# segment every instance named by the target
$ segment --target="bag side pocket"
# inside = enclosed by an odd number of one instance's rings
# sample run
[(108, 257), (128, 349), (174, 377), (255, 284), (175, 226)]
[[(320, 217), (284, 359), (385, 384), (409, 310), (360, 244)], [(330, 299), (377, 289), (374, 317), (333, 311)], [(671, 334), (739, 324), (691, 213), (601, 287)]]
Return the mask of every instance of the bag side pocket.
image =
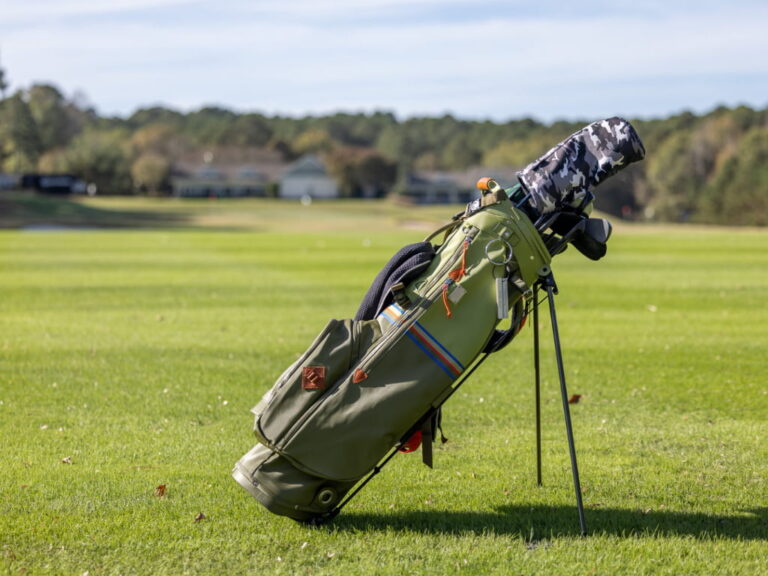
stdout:
[(335, 383), (346, 375), (362, 353), (380, 336), (380, 329), (377, 321), (366, 321), (358, 322), (349, 319), (330, 321), (299, 360), (286, 370), (273, 387), (252, 411), (255, 415), (254, 433), (267, 446), (274, 447), (310, 407), (320, 400)]

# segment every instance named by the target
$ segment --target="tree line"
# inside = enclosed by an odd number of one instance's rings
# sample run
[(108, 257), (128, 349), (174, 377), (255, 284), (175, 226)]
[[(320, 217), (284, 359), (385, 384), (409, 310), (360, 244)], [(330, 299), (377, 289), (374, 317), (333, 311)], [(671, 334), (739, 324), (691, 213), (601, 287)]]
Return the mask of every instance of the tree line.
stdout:
[[(400, 119), (390, 112), (344, 113), (323, 116), (289, 117), (237, 112), (221, 107), (206, 107), (186, 113), (160, 106), (139, 109), (128, 117), (101, 116), (80, 97), (68, 98), (53, 84), (37, 84), (2, 97), (0, 101), (0, 172), (71, 173), (96, 184), (101, 194), (167, 194), (171, 175), (180, 158), (226, 148), (269, 150), (288, 162), (306, 153), (322, 154), (345, 195), (353, 196), (366, 186), (376, 186), (397, 194), (406, 184), (406, 176), (415, 171), (460, 171), (479, 166), (489, 168), (522, 167), (591, 120), (542, 122), (525, 117), (504, 122), (464, 120), (449, 115)], [(765, 226), (768, 222), (768, 109), (720, 107), (701, 115), (685, 112), (661, 119), (631, 119), (647, 147), (647, 158), (604, 183), (597, 192), (597, 208), (632, 219)]]

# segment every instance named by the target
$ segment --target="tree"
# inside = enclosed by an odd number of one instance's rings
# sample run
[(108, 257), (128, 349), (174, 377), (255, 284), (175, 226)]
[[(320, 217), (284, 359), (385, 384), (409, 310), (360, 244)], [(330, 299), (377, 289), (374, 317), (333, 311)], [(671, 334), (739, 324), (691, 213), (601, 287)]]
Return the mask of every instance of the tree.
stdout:
[(482, 155), (480, 151), (472, 147), (468, 141), (468, 131), (462, 130), (456, 132), (451, 138), (447, 139), (441, 155), (441, 163), (444, 168), (452, 170), (462, 170), (476, 165), (480, 162)]
[(383, 156), (396, 164), (396, 178), (394, 189), (396, 193), (402, 192), (407, 184), (408, 178), (415, 168), (416, 160), (424, 153), (430, 150), (424, 143), (424, 136), (421, 132), (418, 120), (411, 119), (404, 124), (388, 126), (384, 128), (378, 138), (376, 147)]
[(21, 172), (35, 170), (42, 148), (37, 126), (28, 106), (23, 97), (23, 92), (17, 92), (11, 97), (3, 101), (0, 111), (0, 146), (3, 163), (1, 169), (11, 172)]
[(129, 141), (127, 132), (120, 130), (112, 130), (106, 131), (94, 129), (89, 129), (78, 135), (67, 149), (64, 165), (66, 170), (82, 178), (87, 182), (95, 184), (100, 193), (113, 194), (127, 194), (132, 192), (132, 183), (130, 173)]
[(707, 183), (697, 178), (693, 169), (692, 132), (681, 131), (673, 134), (662, 143), (651, 157), (645, 160), (650, 190), (649, 206), (655, 218), (674, 221), (689, 220), (693, 213), (696, 205), (696, 196)]
[(492, 149), (485, 154), (483, 158), (483, 163), (485, 166), (498, 167), (502, 167), (506, 166), (520, 168), (524, 166), (532, 160), (521, 147), (519, 142), (505, 140), (500, 142)]
[(269, 143), (273, 135), (273, 131), (266, 119), (262, 116), (258, 114), (246, 114), (238, 117), (225, 133), (223, 137), (227, 144), (246, 147), (264, 147)]
[(134, 128), (140, 128), (152, 124), (162, 124), (177, 127), (181, 125), (184, 119), (184, 115), (176, 110), (160, 106), (137, 109), (127, 120), (128, 124)]
[(329, 152), (333, 147), (334, 143), (328, 133), (323, 130), (317, 129), (311, 129), (304, 132), (297, 137), (292, 144), (293, 151), (298, 155), (312, 153)]
[(398, 125), (392, 124), (384, 128), (380, 133), (376, 141), (376, 149), (382, 154), (392, 160), (398, 160), (402, 154), (403, 144), (403, 135), (401, 130)]
[(238, 116), (232, 111), (219, 107), (204, 107), (204, 108), (186, 115), (184, 119), (184, 131), (194, 143), (204, 146), (214, 146), (226, 143), (227, 134), (231, 134), (231, 129)]
[(173, 125), (162, 122), (148, 124), (136, 130), (130, 137), (130, 143), (131, 151), (134, 155), (139, 156), (145, 154), (152, 154), (164, 157), (170, 162), (175, 161), (186, 149), (189, 146), (179, 134), (177, 129)]
[(356, 180), (361, 193), (365, 196), (384, 196), (394, 186), (397, 176), (397, 168), (396, 164), (377, 153), (371, 153), (364, 156), (358, 163), (356, 167)]
[(37, 165), (38, 170), (42, 173), (52, 174), (53, 173), (64, 173), (68, 172), (69, 166), (66, 149), (60, 148), (45, 152), (39, 159)]
[(5, 99), (6, 95), (6, 91), (9, 86), (6, 79), (6, 74), (4, 69), (0, 66), (0, 98)]
[(131, 167), (130, 172), (134, 187), (141, 192), (157, 193), (166, 188), (170, 174), (170, 163), (165, 157), (158, 154), (149, 152), (141, 155), (134, 162)]
[(32, 86), (27, 92), (26, 97), (30, 112), (36, 123), (40, 139), (41, 150), (50, 150), (67, 145), (76, 131), (66, 105), (65, 99), (59, 90), (52, 85), (38, 84)]
[(325, 155), (329, 170), (339, 184), (342, 196), (351, 197), (378, 197), (386, 195), (395, 183), (397, 172), (397, 165), (373, 150), (344, 146), (338, 146), (330, 153)]
[(768, 128), (758, 127), (749, 131), (729, 156), (720, 166), (716, 175), (701, 198), (701, 220), (726, 224), (768, 226)]

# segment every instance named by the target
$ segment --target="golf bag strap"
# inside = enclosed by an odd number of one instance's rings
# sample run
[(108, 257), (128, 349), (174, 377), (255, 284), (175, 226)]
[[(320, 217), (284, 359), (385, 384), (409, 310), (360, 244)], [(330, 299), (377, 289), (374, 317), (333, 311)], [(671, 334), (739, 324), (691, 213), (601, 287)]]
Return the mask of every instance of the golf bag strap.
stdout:
[(433, 441), (432, 418), (430, 418), (423, 424), (421, 429), (422, 435), (422, 442), (421, 446), (422, 452), (422, 462), (430, 468), (433, 468)]
[(433, 467), (433, 444), (439, 431), (441, 443), (445, 444), (448, 440), (445, 435), (442, 428), (442, 407), (435, 410), (424, 422), (421, 427), (422, 441), (421, 445), (422, 451), (422, 460), (424, 464), (431, 468)]
[(428, 267), (435, 255), (435, 248), (428, 242), (420, 242), (405, 246), (397, 252), (377, 275), (364, 297), (354, 318), (356, 320), (372, 320), (398, 296), (397, 291), (393, 292), (392, 288), (401, 282), (404, 286)]
[[(506, 347), (519, 332), (523, 326), (526, 316), (526, 305), (524, 300), (520, 314), (514, 313), (512, 315), (509, 328), (505, 330), (495, 329), (483, 351), (487, 354), (496, 352)], [(524, 299), (529, 298), (530, 290), (519, 275), (515, 275), (510, 281), (511, 285), (521, 292)], [(516, 311), (519, 309), (517, 303), (512, 309)]]
[(508, 198), (504, 190), (500, 188), (496, 189), (496, 190), (489, 192), (482, 196), (481, 200), (481, 204), (485, 207), (497, 204), (502, 202), (509, 199)]

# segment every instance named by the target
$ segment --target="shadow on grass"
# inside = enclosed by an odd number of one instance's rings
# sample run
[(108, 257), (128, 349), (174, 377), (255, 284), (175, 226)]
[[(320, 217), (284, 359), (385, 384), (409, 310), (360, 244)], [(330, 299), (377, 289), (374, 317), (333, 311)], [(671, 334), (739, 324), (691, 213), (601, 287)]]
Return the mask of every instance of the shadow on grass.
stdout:
[[(428, 511), (383, 514), (365, 514), (343, 513), (331, 524), (341, 530), (360, 530), (365, 531), (390, 529), (414, 531), (429, 534), (460, 534), (464, 533), (491, 534), (517, 536), (533, 542), (546, 537), (581, 535), (576, 507), (535, 505), (531, 506), (503, 506), (496, 513)], [(727, 516), (666, 511), (653, 511), (602, 508), (585, 510), (588, 531), (592, 534), (625, 537), (689, 536), (702, 539), (723, 538), (747, 540), (768, 540), (768, 508), (760, 508), (746, 511), (738, 510)]]
[(99, 208), (82, 203), (71, 197), (19, 192), (0, 193), (0, 228), (13, 229), (98, 228), (139, 228), (185, 226), (189, 223), (188, 217), (178, 212), (163, 212), (135, 210), (119, 210)]

